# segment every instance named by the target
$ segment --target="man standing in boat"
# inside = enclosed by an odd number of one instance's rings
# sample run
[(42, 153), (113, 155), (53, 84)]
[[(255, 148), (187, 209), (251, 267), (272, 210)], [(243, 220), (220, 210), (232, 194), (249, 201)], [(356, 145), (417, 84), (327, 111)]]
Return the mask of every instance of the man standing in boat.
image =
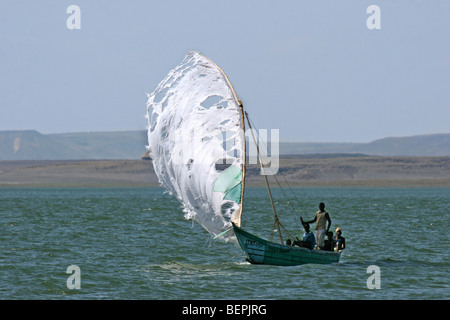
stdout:
[[(305, 223), (313, 223), (317, 222), (316, 225), (316, 236), (317, 246), (318, 248), (322, 248), (324, 246), (324, 242), (325, 234), (327, 234), (331, 225), (331, 219), (329, 215), (325, 210), (325, 205), (322, 201), (319, 205), (319, 211), (316, 212), (316, 215), (313, 220)], [(327, 220), (328, 221), (328, 225), (326, 229), (325, 229)]]

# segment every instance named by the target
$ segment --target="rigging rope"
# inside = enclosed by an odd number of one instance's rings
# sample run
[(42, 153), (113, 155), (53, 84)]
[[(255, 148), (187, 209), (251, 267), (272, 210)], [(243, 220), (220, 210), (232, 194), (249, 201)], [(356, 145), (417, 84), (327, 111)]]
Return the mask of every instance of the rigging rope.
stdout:
[[(278, 185), (283, 195), (286, 199), (287, 203), (291, 210), (290, 212), (294, 219), (296, 225), (298, 229), (300, 229), (300, 225), (298, 221), (298, 217), (295, 216), (295, 210), (291, 202), (282, 185), (275, 174), (273, 177)], [(293, 199), (294, 198), (298, 205), (300, 205), (300, 201), (299, 201), (282, 171), (279, 171), (289, 189), (292, 194)], [(289, 236), (289, 238), (294, 239), (294, 237), (284, 226), (278, 219), (274, 223), (274, 227), (276, 225), (282, 228)], [(253, 122), (249, 117), (247, 112), (245, 112), (246, 117), (249, 124), (250, 129), (256, 127)], [(264, 142), (259, 141), (260, 145), (267, 151), (267, 145), (264, 144)], [(260, 157), (260, 151), (254, 137), (252, 138), (257, 146), (258, 156)], [(272, 229), (271, 238), (273, 237), (273, 227)], [(261, 165), (261, 169), (263, 166), (261, 159), (260, 158)], [(259, 135), (257, 139), (259, 140)], [(253, 130), (252, 133), (253, 136)]]
[(265, 181), (272, 207), (274, 215), (274, 221), (277, 227), (280, 239), (280, 243), (283, 244), (282, 233), (281, 234), (280, 224), (275, 208), (272, 196), (267, 177), (264, 172), (264, 168), (262, 162), (258, 144), (257, 143), (253, 133), (252, 127), (248, 117), (248, 113), (246, 111), (245, 113), (253, 139), (257, 149), (257, 152), (260, 163), (261, 168)]

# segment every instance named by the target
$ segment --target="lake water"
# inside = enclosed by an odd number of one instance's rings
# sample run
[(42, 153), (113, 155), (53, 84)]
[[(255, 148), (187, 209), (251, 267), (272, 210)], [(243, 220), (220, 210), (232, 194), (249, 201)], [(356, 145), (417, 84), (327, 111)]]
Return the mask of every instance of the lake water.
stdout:
[[(316, 188), (294, 188), (287, 193), (300, 202), (289, 202), (283, 197), (284, 189), (272, 189), (281, 221), (293, 233), (300, 233), (299, 216), (312, 219), (320, 201), (325, 202), (333, 222), (332, 231), (339, 225), (348, 244), (338, 264), (283, 267), (248, 264), (240, 248), (234, 244), (212, 239), (204, 229), (191, 221), (185, 220), (178, 201), (158, 188), (76, 188), (60, 189), (2, 188), (0, 192), (0, 299), (271, 299), (450, 299), (450, 271), (448, 230), (450, 205), (450, 189)], [(242, 226), (260, 237), (269, 238), (273, 220), (266, 189), (247, 188)], [(79, 266), (80, 289), (69, 289), (67, 268), (72, 265)], [(369, 266), (378, 266), (379, 273), (368, 273)], [(380, 289), (368, 289), (369, 284), (380, 284)]]

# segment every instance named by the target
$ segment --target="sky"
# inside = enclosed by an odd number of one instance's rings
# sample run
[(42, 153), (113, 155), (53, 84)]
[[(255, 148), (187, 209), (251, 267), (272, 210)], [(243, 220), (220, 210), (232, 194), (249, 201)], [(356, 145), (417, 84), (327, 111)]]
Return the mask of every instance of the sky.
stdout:
[[(0, 0), (0, 130), (36, 130), (44, 134), (75, 132), (145, 130), (148, 122), (145, 118), (147, 94), (152, 92), (171, 69), (178, 65), (189, 50), (202, 51), (226, 72), (257, 129), (279, 129), (280, 141), (313, 142), (367, 142), (386, 137), (442, 133), (450, 133), (450, 1), (403, 1), (355, 0), (337, 1), (237, 0), (91, 1), (74, 0), (40, 1)], [(67, 10), (70, 5), (78, 5), (79, 16)], [(367, 10), (370, 5), (378, 5), (379, 11)], [(72, 27), (79, 22), (79, 29)]]

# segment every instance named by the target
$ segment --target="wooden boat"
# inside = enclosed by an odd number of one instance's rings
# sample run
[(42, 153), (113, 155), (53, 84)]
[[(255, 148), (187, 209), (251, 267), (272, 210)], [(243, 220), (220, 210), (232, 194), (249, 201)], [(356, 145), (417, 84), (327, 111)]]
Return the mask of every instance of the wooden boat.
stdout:
[(283, 245), (262, 239), (248, 232), (247, 232), (233, 224), (233, 229), (240, 246), (247, 256), (247, 261), (253, 264), (265, 264), (283, 266), (292, 266), (310, 263), (321, 264), (339, 263), (341, 253), (321, 250), (311, 250), (306, 248)]
[[(190, 52), (180, 64), (170, 72), (149, 97), (147, 104), (149, 127), (148, 133), (149, 151), (155, 171), (161, 184), (182, 203), (186, 218), (195, 220), (216, 238), (220, 237), (237, 239), (242, 249), (251, 263), (289, 266), (310, 263), (324, 264), (338, 262), (340, 257), (339, 253), (295, 247), (285, 245), (281, 231), (282, 226), (278, 217), (259, 150), (248, 115), (225, 73), (210, 59), (197, 52)], [(273, 212), (274, 221), (280, 241), (280, 245), (263, 239), (241, 229), (241, 222), (245, 185), (246, 161), (246, 121), (253, 138), (261, 168), (261, 173), (264, 177)]]

